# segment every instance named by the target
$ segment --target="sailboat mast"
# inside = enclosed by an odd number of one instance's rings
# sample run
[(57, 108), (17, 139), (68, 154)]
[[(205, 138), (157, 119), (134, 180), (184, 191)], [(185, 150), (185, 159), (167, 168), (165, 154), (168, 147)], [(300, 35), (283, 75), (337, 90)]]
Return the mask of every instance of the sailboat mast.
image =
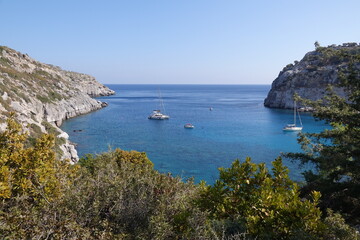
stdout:
[(294, 101), (294, 123), (296, 127), (296, 101)]
[(158, 90), (159, 98), (160, 108), (165, 114), (165, 107), (163, 102), (161, 92), (159, 88)]

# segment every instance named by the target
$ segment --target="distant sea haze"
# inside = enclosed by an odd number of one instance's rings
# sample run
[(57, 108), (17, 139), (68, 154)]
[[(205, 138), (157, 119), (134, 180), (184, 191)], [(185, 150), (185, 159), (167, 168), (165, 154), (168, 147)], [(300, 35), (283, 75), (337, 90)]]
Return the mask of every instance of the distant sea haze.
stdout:
[[(293, 114), (292, 110), (271, 109), (263, 107), (263, 102), (270, 89), (270, 85), (106, 85), (116, 91), (116, 95), (98, 98), (99, 100), (109, 102), (109, 106), (101, 110), (77, 117), (64, 122), (62, 129), (69, 133), (71, 141), (77, 143), (77, 149), (80, 156), (90, 152), (96, 154), (116, 148), (146, 152), (149, 158), (160, 172), (168, 172), (185, 178), (194, 177), (196, 182), (204, 180), (212, 184), (218, 177), (218, 167), (229, 167), (235, 159), (245, 160), (248, 155), (255, 162), (264, 162), (269, 166), (274, 159), (279, 156), (281, 152), (295, 152), (302, 151), (297, 143), (297, 132), (282, 132), (283, 126), (293, 121)], [(301, 114), (304, 127), (303, 132), (319, 132), (326, 127), (324, 123), (315, 121), (310, 114)], [(161, 103), (160, 96), (163, 103), (165, 113), (170, 116), (170, 120), (149, 120), (148, 117), (154, 109), (163, 109)], [(289, 167), (292, 180), (302, 180), (298, 164), (285, 159), (284, 163)], [(184, 129), (186, 122), (195, 125), (193, 129)]]

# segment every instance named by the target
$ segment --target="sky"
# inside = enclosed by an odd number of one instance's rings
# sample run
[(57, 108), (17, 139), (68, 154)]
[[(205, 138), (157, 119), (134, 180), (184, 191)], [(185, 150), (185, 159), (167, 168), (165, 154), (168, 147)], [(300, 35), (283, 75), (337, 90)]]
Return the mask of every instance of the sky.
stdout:
[(33, 58), (39, 61), (59, 66), (66, 70), (90, 74), (100, 82), (106, 84), (271, 84), (285, 65), (301, 59), (306, 53), (313, 50), (315, 41), (319, 42), (321, 46), (351, 42), (360, 42), (360, 0), (304, 0), (300, 1), (282, 0), (222, 0), (63, 0), (59, 1), (39, 0), (0, 0), (1, 27), (0, 32), (0, 44), (28, 54)]

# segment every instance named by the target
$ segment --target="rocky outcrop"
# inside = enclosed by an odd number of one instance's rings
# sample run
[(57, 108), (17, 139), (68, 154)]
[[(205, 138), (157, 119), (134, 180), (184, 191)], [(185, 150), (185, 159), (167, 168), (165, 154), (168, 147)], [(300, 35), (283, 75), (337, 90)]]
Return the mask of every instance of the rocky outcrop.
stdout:
[(59, 67), (38, 62), (27, 55), (16, 51), (9, 48), (0, 46), (0, 130), (4, 130), (6, 126), (5, 121), (8, 112), (15, 112), (19, 121), (31, 134), (36, 135), (49, 132), (55, 134), (57, 138), (62, 140), (58, 147), (62, 151), (61, 158), (68, 158), (77, 161), (78, 157), (74, 145), (68, 141), (68, 135), (59, 128), (64, 120), (102, 108), (108, 105), (91, 97), (111, 95), (115, 92), (96, 81), (94, 77), (84, 74), (67, 71), (63, 70)]
[(295, 93), (306, 99), (316, 100), (321, 99), (324, 95), (328, 85), (332, 85), (337, 94), (341, 96), (347, 96), (343, 88), (336, 86), (340, 83), (339, 76), (339, 71), (343, 71), (347, 69), (350, 55), (360, 54), (360, 45), (353, 43), (348, 43), (339, 46), (333, 45), (326, 47), (319, 47), (314, 51), (307, 53), (301, 61), (297, 61), (293, 64), (288, 64), (279, 74), (277, 78), (273, 81), (272, 86), (264, 103), (265, 107), (278, 108), (293, 108), (294, 102), (293, 97)]

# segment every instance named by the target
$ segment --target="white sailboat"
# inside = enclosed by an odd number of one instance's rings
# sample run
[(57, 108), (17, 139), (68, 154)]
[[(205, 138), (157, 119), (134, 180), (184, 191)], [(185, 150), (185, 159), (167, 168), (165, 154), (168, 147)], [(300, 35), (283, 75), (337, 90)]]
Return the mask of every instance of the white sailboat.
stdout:
[[(294, 123), (292, 124), (287, 124), (283, 129), (283, 131), (301, 131), (303, 127), (302, 124), (302, 123), (299, 112), (297, 111), (296, 104), (296, 100), (294, 103)], [(296, 126), (296, 115), (298, 115), (300, 123), (300, 126)]]
[[(148, 119), (157, 120), (165, 120), (170, 118), (171, 117), (163, 113), (162, 114), (160, 109), (155, 109), (157, 110), (153, 110), (152, 114), (148, 116)], [(161, 110), (162, 108), (163, 112), (165, 112), (165, 108), (163, 102), (160, 91), (159, 92), (159, 97), (160, 105), (159, 103)]]

